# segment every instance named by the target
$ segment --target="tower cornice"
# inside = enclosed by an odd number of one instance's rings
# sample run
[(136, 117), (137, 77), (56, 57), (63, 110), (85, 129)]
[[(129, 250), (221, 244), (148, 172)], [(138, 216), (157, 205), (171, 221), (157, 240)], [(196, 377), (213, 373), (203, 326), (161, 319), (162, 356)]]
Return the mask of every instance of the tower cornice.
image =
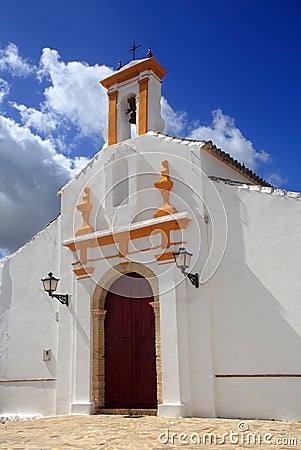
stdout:
[(153, 71), (157, 77), (161, 80), (163, 79), (167, 72), (154, 57), (153, 57), (138, 61), (134, 64), (130, 63), (114, 74), (100, 81), (101, 84), (107, 89), (116, 84), (121, 83), (141, 74), (143, 72), (149, 70)]

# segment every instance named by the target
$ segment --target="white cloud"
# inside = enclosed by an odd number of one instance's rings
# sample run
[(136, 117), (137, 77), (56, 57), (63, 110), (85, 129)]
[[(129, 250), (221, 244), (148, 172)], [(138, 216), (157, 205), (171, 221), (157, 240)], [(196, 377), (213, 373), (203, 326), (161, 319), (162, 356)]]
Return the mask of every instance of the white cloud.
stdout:
[[(97, 133), (100, 137), (107, 120), (107, 94), (98, 81), (114, 72), (106, 66), (92, 66), (79, 62), (66, 63), (59, 61), (59, 55), (55, 50), (43, 49), (38, 76), (49, 80), (51, 84), (44, 92), (44, 100), (37, 109), (15, 102), (9, 104), (19, 111), (22, 126), (13, 120), (0, 115), (0, 208), (6, 220), (0, 221), (0, 255), (2, 256), (15, 249), (29, 239), (57, 214), (59, 207), (59, 200), (56, 195), (58, 189), (87, 164), (89, 160), (84, 156), (68, 157), (59, 152), (70, 152), (70, 145), (65, 140), (74, 125), (80, 135), (91, 137)], [(0, 70), (7, 70), (13, 75), (27, 75), (36, 69), (21, 58), (15, 45), (11, 44), (5, 49), (0, 51)], [(9, 92), (9, 84), (0, 78), (0, 102)]]
[(278, 173), (280, 172), (276, 172), (269, 174), (267, 177), (268, 182), (274, 186), (278, 188), (281, 187), (286, 184), (288, 180), (283, 177)]
[(99, 84), (100, 80), (112, 74), (113, 70), (109, 67), (96, 65), (90, 66), (86, 63), (74, 61), (66, 63), (62, 61), (59, 61), (60, 57), (58, 51), (45, 48), (42, 53), (40, 61), (39, 77), (50, 79), (52, 84), (44, 92), (45, 98), (45, 102), (42, 108), (42, 112), (51, 112), (59, 115), (67, 119), (80, 130), (81, 135), (91, 135), (100, 134), (106, 125), (107, 117), (107, 97), (106, 92), (103, 87)]
[(71, 159), (61, 154), (57, 153), (51, 140), (44, 140), (31, 132), (28, 128), (20, 126), (10, 119), (0, 116), (0, 209), (5, 220), (0, 220), (0, 247), (12, 251), (29, 239), (57, 214), (59, 206), (59, 200), (56, 195), (59, 188), (67, 182), (70, 177), (86, 163), (86, 158), (79, 158)]
[(6, 48), (2, 49), (0, 47), (0, 70), (6, 70), (14, 76), (27, 76), (35, 70), (35, 66), (31, 65), (22, 58), (20, 57), (17, 46), (13, 43), (9, 43)]
[(170, 134), (178, 136), (183, 132), (185, 126), (186, 114), (185, 112), (175, 112), (164, 97), (161, 97), (161, 110), (162, 116), (165, 122), (165, 126), (164, 131), (166, 134)]
[(1, 78), (0, 79), (0, 103), (2, 103), (5, 97), (9, 94), (10, 88), (10, 87), (9, 83), (5, 80)]
[(268, 162), (270, 157), (268, 153), (264, 151), (256, 151), (253, 146), (252, 142), (244, 137), (241, 131), (236, 127), (234, 119), (229, 116), (223, 114), (221, 110), (219, 109), (213, 111), (213, 121), (211, 126), (199, 126), (190, 133), (189, 138), (193, 139), (208, 140), (212, 140), (215, 145), (224, 151), (230, 153), (232, 156), (251, 169), (255, 169), (258, 162)]
[(2, 259), (7, 256), (11, 253), (7, 248), (0, 248), (0, 270), (1, 268), (1, 259)]
[(79, 172), (89, 163), (90, 159), (83, 156), (79, 156), (81, 157), (76, 157), (73, 159), (72, 166), (72, 174), (73, 176)]
[(12, 106), (20, 112), (21, 120), (23, 124), (27, 127), (31, 127), (40, 132), (44, 134), (48, 134), (52, 132), (57, 128), (59, 122), (58, 117), (51, 113), (52, 112), (45, 113), (41, 111), (34, 108), (30, 108), (22, 104), (18, 104), (15, 102), (11, 102), (11, 106)]
[[(19, 111), (22, 126), (4, 116), (0, 116), (0, 208), (6, 220), (0, 220), (0, 255), (12, 251), (29, 239), (57, 214), (59, 203), (56, 192), (72, 176), (88, 163), (86, 156), (68, 157), (60, 152), (71, 155), (73, 147), (78, 144), (78, 136), (90, 138), (90, 143), (97, 136), (100, 144), (102, 132), (107, 122), (107, 94), (98, 81), (114, 73), (112, 69), (103, 65), (90, 66), (82, 61), (62, 62), (58, 52), (47, 48), (43, 50), (38, 69), (21, 58), (15, 45), (10, 43), (6, 48), (0, 51), (0, 70), (7, 70), (14, 76), (25, 76), (34, 72), (42, 82), (49, 82), (43, 93), (43, 98), (39, 107), (34, 108), (15, 102), (9, 104)], [(233, 118), (223, 114), (221, 110), (213, 111), (213, 121), (211, 126), (197, 126), (190, 134), (189, 138), (211, 140), (219, 147), (253, 169), (258, 161), (266, 162), (269, 158), (268, 153), (255, 151), (251, 141), (247, 140), (236, 126)], [(166, 133), (181, 136), (187, 134), (187, 113), (174, 111), (166, 99), (162, 98), (161, 103)], [(10, 86), (7, 81), (0, 78), (0, 103), (9, 93)], [(274, 179), (273, 184), (283, 184), (281, 178), (275, 179), (276, 174), (271, 174)]]

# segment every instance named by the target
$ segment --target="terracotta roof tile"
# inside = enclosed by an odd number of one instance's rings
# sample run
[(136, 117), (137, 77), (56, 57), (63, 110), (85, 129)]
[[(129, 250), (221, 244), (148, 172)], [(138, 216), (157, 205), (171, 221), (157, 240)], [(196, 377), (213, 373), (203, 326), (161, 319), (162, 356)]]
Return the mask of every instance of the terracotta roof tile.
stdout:
[(250, 181), (261, 186), (274, 187), (250, 169), (246, 167), (243, 163), (241, 163), (230, 155), (230, 154), (225, 152), (214, 145), (212, 141), (200, 140), (196, 140), (184, 138), (178, 138), (165, 134), (157, 132), (159, 133), (151, 133), (159, 136), (166, 137), (179, 141), (179, 139), (188, 143), (195, 143), (202, 144), (201, 149), (214, 157), (218, 160), (229, 166), (236, 171), (246, 178)]

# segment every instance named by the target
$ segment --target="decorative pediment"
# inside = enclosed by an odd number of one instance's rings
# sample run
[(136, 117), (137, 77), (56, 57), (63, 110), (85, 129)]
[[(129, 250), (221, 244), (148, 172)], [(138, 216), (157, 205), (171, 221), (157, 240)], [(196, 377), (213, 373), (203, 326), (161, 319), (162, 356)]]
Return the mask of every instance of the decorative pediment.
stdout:
[[(87, 252), (89, 248), (94, 248), (106, 246), (112, 244), (116, 244), (118, 248), (118, 257), (122, 258), (126, 257), (128, 253), (129, 241), (141, 238), (148, 237), (152, 234), (161, 233), (161, 248), (166, 251), (171, 245), (170, 238), (170, 232), (183, 229), (186, 229), (191, 219), (188, 216), (188, 212), (183, 212), (152, 219), (136, 223), (133, 223), (127, 226), (122, 226), (113, 230), (111, 229), (96, 232), (80, 236), (75, 236), (74, 238), (64, 241), (63, 245), (69, 248), (70, 250), (79, 254), (79, 259), (78, 263), (83, 266), (88, 263)], [(163, 254), (155, 255), (158, 260), (174, 259), (171, 252), (166, 252)]]
[[(125, 258), (130, 254), (129, 247), (130, 242), (143, 238), (149, 238), (153, 235), (161, 235), (160, 243), (156, 248), (160, 248), (163, 250), (158, 254), (152, 255), (159, 261), (163, 261), (167, 262), (173, 260), (173, 255), (172, 251), (168, 250), (172, 245), (181, 244), (181, 242), (171, 242), (171, 231), (174, 231), (186, 229), (191, 219), (188, 216), (188, 212), (178, 212), (169, 202), (170, 192), (173, 186), (172, 182), (169, 175), (168, 160), (162, 160), (161, 179), (153, 184), (161, 193), (163, 200), (162, 206), (158, 209), (153, 218), (149, 219), (109, 228), (104, 230), (95, 231), (89, 222), (92, 205), (90, 201), (90, 188), (85, 186), (82, 202), (76, 205), (76, 209), (81, 213), (83, 222), (76, 232), (73, 238), (65, 240), (63, 245), (67, 247), (73, 252), (77, 252), (78, 256), (77, 261), (73, 263), (74, 267), (73, 272), (80, 277), (89, 277), (94, 271), (94, 267), (95, 259), (88, 259), (88, 250), (108, 246), (114, 244), (117, 250), (114, 254), (107, 256), (107, 258)], [(141, 248), (140, 252), (151, 250), (150, 248)], [(104, 257), (98, 259), (107, 259)]]

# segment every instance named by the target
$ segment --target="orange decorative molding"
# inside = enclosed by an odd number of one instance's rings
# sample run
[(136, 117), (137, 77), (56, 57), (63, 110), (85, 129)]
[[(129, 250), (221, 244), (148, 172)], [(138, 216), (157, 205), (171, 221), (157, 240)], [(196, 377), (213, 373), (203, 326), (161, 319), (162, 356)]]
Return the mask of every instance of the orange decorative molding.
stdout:
[(177, 213), (177, 210), (170, 205), (169, 202), (170, 191), (173, 187), (173, 183), (170, 179), (169, 174), (168, 163), (167, 159), (162, 161), (161, 177), (160, 181), (154, 183), (154, 186), (161, 191), (161, 194), (163, 198), (163, 204), (157, 211), (154, 215), (154, 218), (156, 218)]
[(95, 273), (94, 272), (94, 268), (92, 267), (79, 267), (81, 268), (73, 269), (73, 272), (78, 276), (86, 275)]
[(161, 254), (155, 255), (156, 259), (159, 261), (174, 260), (173, 252), (164, 252)]
[[(148, 237), (153, 233), (161, 233), (161, 243), (160, 247), (164, 249), (169, 248), (171, 244), (170, 239), (170, 231), (175, 230), (186, 229), (191, 220), (186, 212), (181, 213), (176, 213), (173, 215), (168, 215), (154, 219), (150, 219), (139, 223), (133, 223), (128, 226), (123, 226), (113, 231), (111, 229), (97, 232), (82, 236), (79, 236), (69, 240), (64, 241), (63, 245), (67, 247), (73, 252), (77, 251), (79, 254), (79, 262), (83, 265), (87, 263), (87, 252), (88, 248), (95, 248), (113, 244), (117, 245), (119, 252), (118, 257), (125, 257), (128, 253), (128, 246), (130, 241), (141, 238)], [(165, 254), (171, 256), (167, 253)]]
[(174, 264), (174, 259), (172, 260), (170, 260), (162, 262), (159, 261), (158, 263), (159, 267), (161, 265)]
[(109, 105), (108, 108), (108, 146), (112, 145), (116, 143), (117, 143), (117, 107), (118, 91), (114, 91), (108, 92)]
[(93, 227), (89, 224), (89, 220), (92, 207), (92, 205), (90, 202), (90, 187), (86, 186), (84, 189), (83, 201), (79, 204), (75, 206), (82, 214), (83, 223), (80, 228), (76, 231), (75, 235), (77, 236), (91, 233), (95, 231)]
[[(94, 263), (98, 261), (102, 261), (114, 258), (116, 258), (120, 257), (120, 253), (119, 252), (116, 254), (108, 255), (101, 257), (97, 258), (93, 258), (87, 259), (86, 263)], [(161, 248), (162, 248), (162, 241), (161, 244), (156, 246), (148, 247), (126, 253), (129, 255), (133, 255), (139, 253), (147, 252)], [(154, 256), (155, 256), (157, 260), (165, 260), (169, 259), (174, 260), (173, 253), (174, 252), (165, 252)], [(188, 243), (185, 241), (176, 241), (178, 242), (172, 241), (174, 242), (170, 242), (170, 246), (180, 246), (180, 247), (185, 245)], [(71, 263), (73, 267), (77, 266), (81, 266), (82, 267), (80, 261), (76, 261)]]
[(100, 82), (107, 90), (112, 86), (118, 83), (121, 83), (135, 77), (140, 75), (140, 73), (149, 70), (153, 71), (157, 77), (161, 80), (163, 79), (167, 72), (159, 63), (156, 59), (152, 57), (153, 58), (148, 58), (128, 67), (125, 67), (114, 74), (104, 79)]
[(138, 81), (139, 85), (139, 95), (138, 126), (138, 135), (141, 135), (147, 133), (148, 129), (148, 88), (149, 78), (144, 78)]

